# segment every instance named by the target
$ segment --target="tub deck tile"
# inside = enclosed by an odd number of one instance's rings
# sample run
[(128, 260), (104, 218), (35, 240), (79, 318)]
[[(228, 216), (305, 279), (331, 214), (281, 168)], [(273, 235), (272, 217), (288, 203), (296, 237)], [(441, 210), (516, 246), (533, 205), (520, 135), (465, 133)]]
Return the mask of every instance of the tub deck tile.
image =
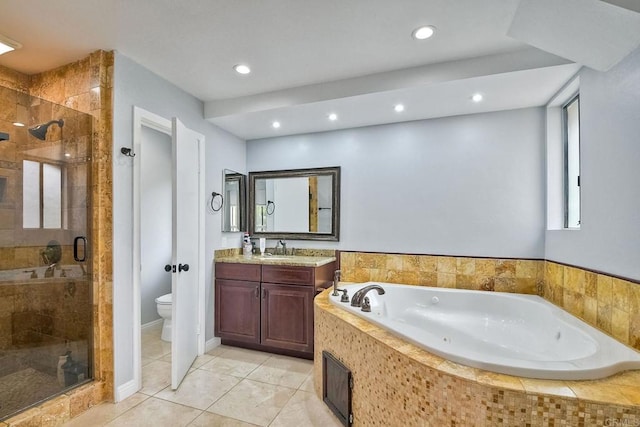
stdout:
[(533, 393), (576, 398), (576, 395), (572, 389), (564, 381), (548, 380), (525, 378), (520, 378), (526, 393)]
[(518, 377), (486, 371), (478, 370), (476, 378), (481, 383), (514, 391), (524, 392), (525, 390), (524, 386)]
[(640, 404), (640, 391), (637, 385), (635, 387), (617, 384), (612, 384), (605, 380), (601, 381), (571, 381), (566, 383), (574, 392), (579, 399), (597, 402), (608, 402), (615, 401), (622, 405), (636, 405)]

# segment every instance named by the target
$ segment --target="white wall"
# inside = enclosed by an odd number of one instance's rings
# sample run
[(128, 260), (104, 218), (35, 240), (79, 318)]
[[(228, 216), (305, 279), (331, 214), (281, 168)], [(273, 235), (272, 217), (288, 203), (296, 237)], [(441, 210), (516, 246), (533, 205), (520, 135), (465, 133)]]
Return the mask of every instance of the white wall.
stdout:
[[(133, 234), (132, 202), (133, 180), (131, 159), (120, 154), (120, 147), (132, 147), (132, 111), (134, 105), (168, 119), (176, 115), (188, 127), (204, 135), (206, 139), (206, 193), (222, 192), (222, 170), (226, 168), (242, 172), (246, 170), (245, 145), (244, 141), (220, 129), (203, 119), (203, 103), (121, 54), (116, 52), (114, 72), (113, 185), (113, 294), (115, 365), (115, 382), (116, 388), (133, 379), (132, 292), (132, 242)], [(205, 276), (207, 289), (206, 298), (207, 316), (205, 330), (207, 340), (213, 338), (213, 288), (212, 283), (213, 251), (227, 245), (239, 247), (240, 237), (236, 234), (221, 233), (221, 212), (215, 213), (206, 212), (205, 255), (207, 260)]]
[(142, 142), (140, 150), (141, 177), (140, 190), (141, 196), (140, 213), (142, 220), (140, 224), (141, 230), (141, 281), (140, 285), (141, 297), (141, 323), (145, 324), (160, 318), (157, 312), (156, 298), (160, 296), (171, 292), (171, 275), (164, 271), (164, 265), (171, 264), (172, 248), (172, 235), (170, 231), (172, 226), (172, 175), (166, 172), (171, 170), (171, 137), (164, 133), (142, 126)]
[(253, 171), (334, 166), (342, 166), (341, 239), (339, 243), (297, 242), (289, 246), (302, 247), (335, 247), (346, 250), (507, 257), (540, 258), (544, 257), (544, 136), (544, 110), (538, 108), (462, 116), (294, 136), (247, 141), (247, 170)]
[(599, 72), (585, 68), (581, 72), (580, 78), (581, 172), (581, 227), (579, 231), (559, 230), (549, 230), (546, 234), (546, 258), (633, 279), (640, 279), (640, 97), (640, 48), (608, 72)]

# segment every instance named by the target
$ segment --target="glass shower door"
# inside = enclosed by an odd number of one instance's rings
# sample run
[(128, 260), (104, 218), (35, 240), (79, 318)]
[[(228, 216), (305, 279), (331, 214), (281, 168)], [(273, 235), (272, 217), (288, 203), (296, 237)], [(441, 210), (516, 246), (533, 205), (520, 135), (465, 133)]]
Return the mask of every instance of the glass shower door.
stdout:
[(92, 277), (88, 242), (90, 238), (92, 116), (5, 88), (0, 87), (0, 131), (9, 137), (0, 143), (0, 421), (91, 379), (93, 374)]

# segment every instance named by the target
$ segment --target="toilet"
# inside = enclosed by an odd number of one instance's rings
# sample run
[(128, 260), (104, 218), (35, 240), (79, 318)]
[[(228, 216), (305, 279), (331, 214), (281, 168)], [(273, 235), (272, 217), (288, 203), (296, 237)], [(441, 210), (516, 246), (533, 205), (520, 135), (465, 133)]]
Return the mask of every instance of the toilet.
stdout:
[(172, 294), (165, 294), (155, 299), (157, 306), (157, 311), (160, 316), (164, 319), (163, 322), (161, 337), (162, 341), (171, 342), (172, 316)]

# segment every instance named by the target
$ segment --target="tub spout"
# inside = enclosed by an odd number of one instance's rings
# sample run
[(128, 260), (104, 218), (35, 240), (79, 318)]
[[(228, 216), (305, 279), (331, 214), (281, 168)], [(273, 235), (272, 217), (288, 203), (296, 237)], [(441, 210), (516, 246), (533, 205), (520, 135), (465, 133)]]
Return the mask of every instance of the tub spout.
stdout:
[(357, 291), (352, 297), (351, 302), (351, 306), (357, 307), (361, 307), (363, 299), (370, 290), (375, 289), (379, 295), (385, 294), (385, 290), (379, 285), (375, 284), (373, 285), (369, 285)]
[(333, 291), (331, 295), (334, 296), (339, 296), (338, 291), (339, 291), (338, 286), (341, 276), (341, 270), (335, 270), (334, 274), (333, 287)]

